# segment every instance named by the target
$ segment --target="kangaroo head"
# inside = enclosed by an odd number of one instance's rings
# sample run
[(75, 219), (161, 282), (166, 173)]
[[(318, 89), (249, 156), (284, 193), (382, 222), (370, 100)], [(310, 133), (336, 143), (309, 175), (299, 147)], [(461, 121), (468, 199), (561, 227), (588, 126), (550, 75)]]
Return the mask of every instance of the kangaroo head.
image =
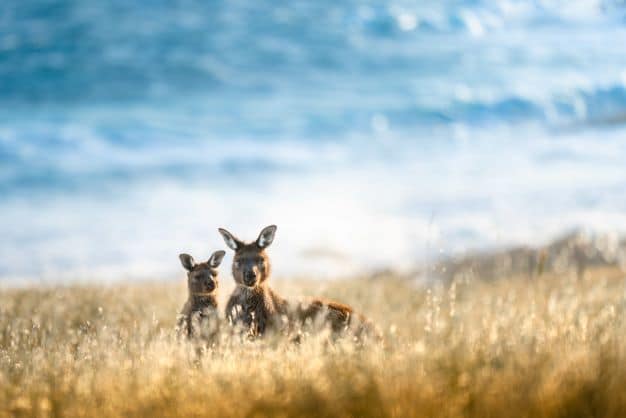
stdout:
[(234, 279), (237, 284), (249, 287), (254, 287), (262, 283), (269, 278), (271, 268), (269, 258), (264, 250), (270, 246), (273, 241), (277, 227), (274, 224), (263, 229), (255, 241), (251, 243), (245, 243), (223, 228), (218, 229), (224, 239), (228, 247), (236, 251), (233, 260), (232, 271)]
[(207, 262), (195, 263), (193, 257), (187, 254), (180, 254), (179, 257), (183, 266), (187, 270), (188, 282), (188, 287), (190, 295), (207, 296), (214, 292), (218, 285), (218, 273), (217, 269), (224, 257), (225, 251), (220, 250), (213, 253)]

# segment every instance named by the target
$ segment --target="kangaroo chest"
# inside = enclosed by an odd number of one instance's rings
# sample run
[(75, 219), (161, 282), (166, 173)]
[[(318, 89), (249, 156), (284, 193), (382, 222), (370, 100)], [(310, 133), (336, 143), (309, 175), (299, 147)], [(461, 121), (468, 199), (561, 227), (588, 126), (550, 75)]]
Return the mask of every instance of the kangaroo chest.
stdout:
[(219, 316), (217, 310), (217, 304), (215, 300), (196, 300), (190, 299), (185, 305), (179, 317), (177, 330), (184, 333), (188, 336), (197, 336), (208, 337), (212, 335), (217, 331), (218, 325), (218, 320)]
[(234, 317), (235, 321), (239, 321), (245, 324), (250, 329), (253, 334), (262, 334), (268, 324), (272, 322), (272, 318), (276, 312), (271, 296), (267, 289), (251, 289), (241, 288), (235, 298), (235, 306), (236, 314)]
[(271, 303), (271, 299), (263, 292), (243, 291), (238, 296), (237, 300), (242, 312), (249, 315), (255, 312), (257, 316), (261, 313), (270, 313), (273, 311), (273, 307)]

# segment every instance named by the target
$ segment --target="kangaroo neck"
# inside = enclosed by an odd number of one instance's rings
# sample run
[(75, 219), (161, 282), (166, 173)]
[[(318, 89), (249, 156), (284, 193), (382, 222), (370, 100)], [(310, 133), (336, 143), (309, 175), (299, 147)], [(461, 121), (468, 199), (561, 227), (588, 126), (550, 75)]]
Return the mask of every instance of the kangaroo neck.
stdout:
[(198, 293), (191, 293), (189, 297), (192, 305), (196, 307), (212, 307), (217, 308), (217, 302), (216, 298), (214, 294)]
[(251, 296), (264, 294), (269, 292), (270, 290), (269, 286), (267, 284), (267, 280), (264, 281), (258, 284), (253, 287), (249, 287), (244, 285), (239, 284), (238, 286), (240, 290), (243, 294)]

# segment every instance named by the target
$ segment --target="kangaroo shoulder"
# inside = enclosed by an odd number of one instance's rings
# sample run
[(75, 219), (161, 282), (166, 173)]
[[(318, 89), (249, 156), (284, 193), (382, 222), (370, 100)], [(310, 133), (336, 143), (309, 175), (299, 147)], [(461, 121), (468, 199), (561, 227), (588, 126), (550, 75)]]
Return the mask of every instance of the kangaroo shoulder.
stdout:
[(270, 290), (270, 296), (272, 300), (273, 304), (278, 312), (282, 313), (286, 313), (286, 312), (288, 308), (288, 301), (284, 298), (274, 291)]

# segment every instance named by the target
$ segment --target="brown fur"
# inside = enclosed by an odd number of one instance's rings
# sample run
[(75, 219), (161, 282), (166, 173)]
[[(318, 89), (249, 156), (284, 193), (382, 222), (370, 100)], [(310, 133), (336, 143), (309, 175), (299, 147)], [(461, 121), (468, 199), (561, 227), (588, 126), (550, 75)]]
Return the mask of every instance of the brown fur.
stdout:
[(249, 331), (250, 335), (262, 335), (268, 330), (280, 330), (285, 321), (287, 313), (287, 302), (265, 284), (261, 284), (251, 288), (238, 286), (232, 294), (228, 301), (226, 308), (226, 316), (232, 324), (239, 324)]
[[(279, 330), (287, 311), (287, 302), (269, 287), (267, 282), (271, 272), (271, 266), (269, 258), (263, 248), (259, 246), (257, 241), (247, 244), (239, 241), (233, 258), (232, 273), (237, 286), (228, 300), (225, 311), (226, 316), (232, 324), (238, 324), (242, 326), (252, 335), (263, 335), (267, 329)], [(256, 277), (254, 285), (247, 284), (245, 275), (251, 270)]]
[(188, 298), (178, 317), (177, 330), (179, 335), (191, 338), (213, 339), (219, 330), (219, 318), (217, 297), (218, 279), (218, 273), (217, 268), (224, 255), (224, 251), (216, 251), (207, 262), (195, 264), (192, 257), (185, 254), (180, 254), (181, 262), (187, 271), (188, 281)]
[(347, 305), (338, 302), (321, 299), (314, 299), (306, 303), (302, 303), (297, 306), (295, 310), (295, 318), (300, 324), (305, 325), (320, 323), (325, 326), (329, 326), (333, 333), (338, 334), (346, 332), (350, 332), (359, 340), (365, 337), (370, 337), (379, 340), (381, 339), (380, 333), (373, 324), (364, 316), (355, 312), (353, 308)]
[(190, 338), (196, 337), (211, 338), (218, 332), (219, 324), (219, 315), (217, 302), (215, 296), (200, 297), (190, 296), (184, 305), (178, 317), (177, 330), (180, 335)]
[(268, 282), (271, 271), (271, 264), (265, 249), (272, 243), (276, 227), (272, 225), (264, 229), (255, 242), (249, 243), (243, 242), (224, 229), (219, 230), (228, 246), (236, 252), (233, 260), (232, 273), (237, 286), (228, 301), (225, 314), (232, 324), (241, 324), (253, 335), (263, 335), (268, 328), (276, 331), (284, 328), (287, 319), (291, 326), (295, 322), (302, 324), (321, 322), (330, 326), (334, 333), (339, 333), (352, 328), (359, 337), (367, 334), (377, 334), (372, 324), (363, 316), (355, 313), (351, 307), (337, 302), (316, 299), (307, 304), (300, 304), (291, 308), (288, 302), (269, 287)]

